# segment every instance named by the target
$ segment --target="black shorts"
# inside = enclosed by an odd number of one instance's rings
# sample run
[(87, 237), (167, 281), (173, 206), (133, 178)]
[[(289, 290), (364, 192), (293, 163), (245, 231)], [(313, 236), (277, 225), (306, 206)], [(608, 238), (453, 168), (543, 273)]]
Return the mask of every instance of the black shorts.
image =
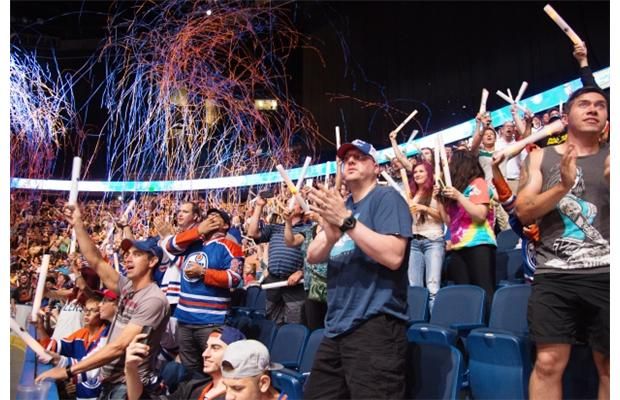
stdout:
[(586, 339), (592, 349), (608, 356), (610, 344), (610, 302), (609, 293), (610, 273), (591, 274), (545, 273), (536, 275), (534, 280), (532, 293), (528, 305), (528, 320), (530, 337), (534, 342), (544, 344), (574, 344)]

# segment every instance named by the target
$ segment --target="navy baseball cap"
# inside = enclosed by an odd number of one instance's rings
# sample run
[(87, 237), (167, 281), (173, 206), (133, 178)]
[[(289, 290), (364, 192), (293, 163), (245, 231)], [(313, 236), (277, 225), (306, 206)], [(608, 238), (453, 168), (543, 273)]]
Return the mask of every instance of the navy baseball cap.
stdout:
[(212, 213), (216, 213), (220, 215), (226, 224), (230, 227), (231, 225), (231, 218), (229, 214), (222, 210), (215, 208), (209, 208), (206, 213), (207, 216)]
[(242, 332), (235, 328), (227, 325), (223, 325), (218, 327), (213, 330), (211, 334), (215, 333), (219, 333), (221, 335), (220, 340), (229, 345), (234, 342), (241, 340), (245, 340), (246, 336)]
[(355, 139), (350, 143), (346, 143), (341, 145), (337, 152), (337, 156), (341, 159), (343, 159), (346, 152), (352, 149), (358, 150), (364, 154), (372, 157), (375, 162), (377, 162), (377, 152), (375, 148), (370, 144), (364, 141), (359, 139)]
[(163, 256), (163, 249), (159, 246), (157, 237), (152, 237), (142, 241), (128, 239), (126, 238), (121, 242), (120, 247), (123, 251), (127, 251), (132, 247), (138, 248), (136, 249), (147, 252), (152, 254), (156, 256), (161, 264)]

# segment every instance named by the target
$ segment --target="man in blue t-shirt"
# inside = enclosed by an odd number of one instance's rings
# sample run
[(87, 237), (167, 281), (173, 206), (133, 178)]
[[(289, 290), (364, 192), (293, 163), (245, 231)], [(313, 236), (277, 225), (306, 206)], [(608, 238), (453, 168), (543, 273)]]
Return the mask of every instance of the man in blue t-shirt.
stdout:
[(309, 197), (313, 208), (320, 216), (323, 230), (308, 247), (307, 258), (310, 263), (328, 262), (327, 283), (328, 308), (325, 323), (325, 336), (316, 354), (305, 395), (306, 399), (343, 398), (403, 398), (405, 394), (405, 371), (407, 303), (407, 270), (409, 241), (412, 236), (412, 220), (406, 201), (392, 188), (378, 186), (377, 177), (379, 170), (374, 147), (360, 139), (340, 146), (337, 153), (343, 164), (342, 175), (352, 195), (344, 202), (337, 190), (313, 189)]

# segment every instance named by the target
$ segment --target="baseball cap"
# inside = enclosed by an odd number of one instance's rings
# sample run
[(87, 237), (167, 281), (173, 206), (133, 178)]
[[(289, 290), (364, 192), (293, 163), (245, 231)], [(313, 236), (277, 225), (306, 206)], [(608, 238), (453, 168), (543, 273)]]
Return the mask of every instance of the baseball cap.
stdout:
[(222, 361), (221, 368), (223, 378), (231, 378), (235, 379), (239, 378), (252, 377), (262, 374), (267, 371), (282, 369), (284, 367), (280, 364), (270, 362), (269, 351), (260, 341), (251, 340), (242, 340), (231, 343), (225, 351)]
[(342, 160), (347, 151), (352, 149), (356, 149), (365, 154), (371, 156), (377, 163), (377, 152), (375, 148), (370, 144), (364, 141), (359, 139), (355, 139), (350, 143), (346, 143), (341, 145), (337, 152), (337, 156)]
[(102, 292), (102, 297), (107, 300), (115, 301), (119, 298), (118, 297), (117, 293), (109, 289), (104, 289)]
[(156, 256), (160, 263), (163, 257), (163, 251), (158, 244), (158, 239), (153, 237), (142, 241), (128, 239), (126, 238), (121, 242), (120, 247), (123, 251), (128, 251), (131, 247), (135, 247), (139, 250), (147, 252), (152, 254)]
[(235, 328), (227, 325), (223, 325), (214, 329), (211, 334), (216, 333), (221, 334), (220, 339), (221, 340), (228, 345), (234, 342), (241, 340), (245, 340), (246, 336), (242, 332)]
[(229, 214), (222, 210), (215, 208), (209, 208), (206, 213), (206, 215), (208, 215), (212, 213), (216, 213), (220, 215), (226, 224), (230, 227), (231, 225), (231, 219), (229, 215)]

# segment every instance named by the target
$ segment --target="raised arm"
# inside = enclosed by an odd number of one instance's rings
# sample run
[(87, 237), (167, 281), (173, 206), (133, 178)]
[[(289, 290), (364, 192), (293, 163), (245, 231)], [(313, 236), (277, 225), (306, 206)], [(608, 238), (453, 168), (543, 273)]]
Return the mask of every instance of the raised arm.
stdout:
[(103, 283), (108, 289), (116, 291), (118, 287), (119, 273), (104, 259), (99, 250), (87, 232), (81, 217), (81, 214), (78, 206), (68, 205), (67, 209), (70, 214), (69, 222), (73, 225), (81, 253), (83, 254), (90, 266), (98, 275)]
[(414, 166), (401, 151), (396, 141), (397, 134), (392, 130), (389, 135), (390, 142), (393, 150), (396, 157), (407, 171), (410, 172), (413, 170)]
[(587, 52), (587, 48), (584, 41), (582, 43), (574, 45), (573, 57), (577, 60), (579, 67), (579, 72), (581, 81), (584, 87), (587, 86), (599, 87), (595, 80), (591, 69), (588, 62)]
[(260, 237), (259, 222), (263, 209), (267, 202), (262, 197), (258, 196), (255, 202), (255, 207), (248, 226), (248, 236), (253, 239), (257, 239)]
[(483, 136), (484, 132), (484, 129), (481, 129), (481, 125), (485, 127), (490, 126), (491, 121), (489, 115), (477, 113), (476, 118), (476, 124), (474, 130), (472, 134), (471, 153), (475, 155), (478, 155)]

